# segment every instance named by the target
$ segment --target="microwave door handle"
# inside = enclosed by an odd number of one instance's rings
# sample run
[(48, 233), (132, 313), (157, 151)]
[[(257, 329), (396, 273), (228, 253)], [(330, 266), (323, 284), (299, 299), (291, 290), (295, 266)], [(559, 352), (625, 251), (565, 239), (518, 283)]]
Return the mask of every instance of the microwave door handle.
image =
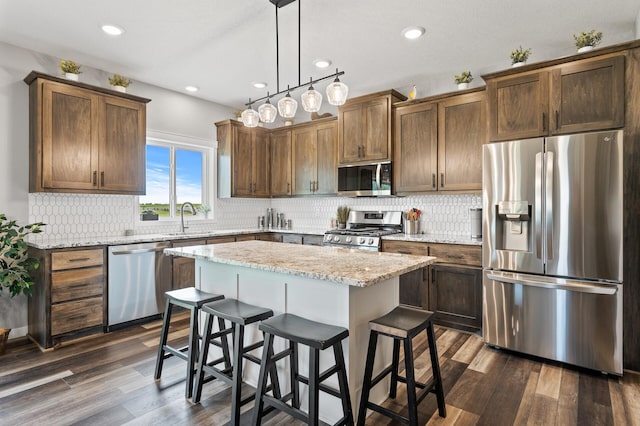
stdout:
[(547, 260), (551, 260), (554, 258), (553, 247), (554, 242), (553, 239), (553, 176), (554, 156), (554, 152), (547, 152), (545, 155), (546, 159), (545, 166), (546, 166), (545, 187), (545, 197), (546, 241), (546, 248)]
[(380, 184), (382, 183), (380, 181), (381, 177), (381, 169), (382, 165), (379, 163), (376, 168), (376, 190), (380, 190), (381, 188)]
[(542, 170), (543, 166), (542, 161), (542, 152), (535, 154), (535, 208), (534, 212), (535, 218), (535, 233), (536, 255), (537, 259), (542, 259)]

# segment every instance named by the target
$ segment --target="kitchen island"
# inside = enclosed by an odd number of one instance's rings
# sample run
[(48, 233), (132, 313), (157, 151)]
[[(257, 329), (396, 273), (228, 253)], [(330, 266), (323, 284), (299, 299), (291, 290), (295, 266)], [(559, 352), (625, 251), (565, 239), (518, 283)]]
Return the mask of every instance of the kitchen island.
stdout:
[[(344, 327), (349, 330), (349, 337), (343, 344), (353, 410), (355, 415), (360, 397), (368, 339), (368, 321), (387, 313), (399, 304), (399, 276), (434, 263), (436, 257), (416, 256), (338, 248), (293, 245), (261, 241), (245, 241), (241, 242), (165, 249), (165, 254), (196, 258), (196, 286), (202, 290), (220, 294), (260, 306), (271, 308), (275, 314), (291, 313), (313, 320)], [(322, 421), (333, 423), (341, 417), (340, 401), (321, 392), (320, 413)], [(375, 371), (379, 371), (392, 361), (391, 339), (379, 343)], [(257, 382), (258, 367), (247, 362), (244, 380), (254, 386)], [(371, 398), (382, 402), (387, 396), (388, 382), (373, 389)], [(308, 352), (302, 349), (299, 362), (301, 374), (307, 375)], [(332, 364), (333, 356), (330, 350), (321, 354), (321, 369), (325, 369)], [(256, 326), (246, 330), (246, 340), (256, 341), (262, 337)], [(288, 366), (280, 364), (281, 383), (287, 383)], [(303, 410), (306, 408), (306, 386), (302, 385)], [(337, 389), (337, 381), (333, 376), (327, 383)], [(277, 350), (284, 349), (284, 342), (276, 339)]]

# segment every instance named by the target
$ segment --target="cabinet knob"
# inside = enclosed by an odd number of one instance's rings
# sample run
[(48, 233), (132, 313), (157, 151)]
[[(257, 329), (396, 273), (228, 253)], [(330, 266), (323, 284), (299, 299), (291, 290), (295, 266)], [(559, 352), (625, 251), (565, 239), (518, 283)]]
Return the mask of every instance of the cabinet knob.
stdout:
[(105, 173), (103, 170), (101, 173), (101, 186), (104, 186), (105, 184)]
[(93, 171), (93, 185), (96, 186), (97, 184), (97, 171)]
[(557, 131), (560, 129), (559, 116), (559, 112), (557, 109), (555, 112), (555, 127)]
[(436, 189), (436, 176), (434, 172), (432, 175), (432, 188)]
[(547, 130), (546, 113), (544, 112), (542, 112), (542, 126), (543, 132), (546, 132)]
[(440, 176), (440, 186), (441, 188), (444, 187), (444, 173), (441, 173)]

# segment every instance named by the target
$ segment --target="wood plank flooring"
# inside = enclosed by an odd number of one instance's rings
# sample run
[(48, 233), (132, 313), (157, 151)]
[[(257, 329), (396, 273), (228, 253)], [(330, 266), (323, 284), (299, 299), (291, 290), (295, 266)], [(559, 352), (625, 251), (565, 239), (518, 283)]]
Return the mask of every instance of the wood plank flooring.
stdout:
[[(228, 422), (230, 407), (230, 387), (217, 381), (205, 384), (201, 403), (193, 404), (184, 398), (184, 361), (173, 358), (166, 361), (162, 379), (156, 383), (153, 378), (155, 356), (161, 323), (155, 322), (65, 344), (54, 351), (43, 353), (31, 345), (15, 347), (0, 359), (0, 425), (222, 425)], [(436, 333), (447, 406), (447, 418), (439, 418), (434, 395), (429, 395), (419, 406), (420, 424), (431, 425), (640, 425), (640, 376), (632, 373), (618, 378), (485, 347), (478, 335), (437, 327)], [(416, 377), (425, 382), (431, 375), (426, 337), (420, 336), (414, 340)], [(174, 317), (169, 339), (177, 345), (187, 341), (188, 317), (180, 313)], [(397, 410), (405, 409), (406, 394), (401, 383), (396, 400), (386, 400), (385, 405)], [(278, 413), (262, 424), (269, 425), (298, 425), (302, 423)], [(390, 419), (373, 412), (367, 419), (367, 425), (395, 425)], [(249, 424), (251, 404), (243, 408), (243, 424)]]

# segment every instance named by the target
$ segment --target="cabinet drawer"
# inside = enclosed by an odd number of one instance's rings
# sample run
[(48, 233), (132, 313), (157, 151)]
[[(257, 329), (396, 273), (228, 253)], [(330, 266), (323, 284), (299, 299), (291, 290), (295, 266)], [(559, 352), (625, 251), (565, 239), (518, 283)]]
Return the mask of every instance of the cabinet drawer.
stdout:
[(256, 239), (255, 235), (251, 234), (244, 234), (242, 235), (238, 235), (235, 237), (235, 241), (239, 242), (240, 241), (249, 241), (254, 240)]
[(295, 244), (301, 244), (303, 243), (303, 239), (302, 235), (294, 234), (283, 234), (282, 238), (282, 242), (284, 243)]
[(51, 306), (51, 335), (57, 335), (62, 334), (90, 327), (99, 326), (103, 324), (103, 297), (95, 297), (87, 299), (57, 304)]
[(437, 257), (437, 263), (450, 263), (464, 265), (468, 265), (481, 266), (482, 262), (482, 252), (480, 246), (455, 245), (453, 244), (429, 244), (429, 255)]
[(201, 240), (182, 240), (172, 241), (172, 247), (181, 247), (190, 246), (203, 245), (207, 244), (207, 240), (203, 239)]
[(55, 252), (51, 254), (52, 271), (80, 268), (92, 266), (102, 265), (104, 261), (104, 253), (103, 249), (88, 249), (86, 250), (79, 250)]
[(61, 271), (52, 273), (51, 280), (52, 285), (51, 296), (51, 302), (55, 303), (94, 296), (99, 296), (103, 294), (104, 276), (104, 268), (101, 266), (86, 269)]
[(222, 237), (217, 237), (210, 239), (206, 239), (206, 244), (216, 244), (234, 242), (236, 241), (236, 237), (232, 236), (226, 236)]
[(386, 240), (383, 239), (381, 243), (381, 248), (383, 252), (401, 253), (404, 254), (417, 255), (428, 256), (428, 247), (427, 243)]

